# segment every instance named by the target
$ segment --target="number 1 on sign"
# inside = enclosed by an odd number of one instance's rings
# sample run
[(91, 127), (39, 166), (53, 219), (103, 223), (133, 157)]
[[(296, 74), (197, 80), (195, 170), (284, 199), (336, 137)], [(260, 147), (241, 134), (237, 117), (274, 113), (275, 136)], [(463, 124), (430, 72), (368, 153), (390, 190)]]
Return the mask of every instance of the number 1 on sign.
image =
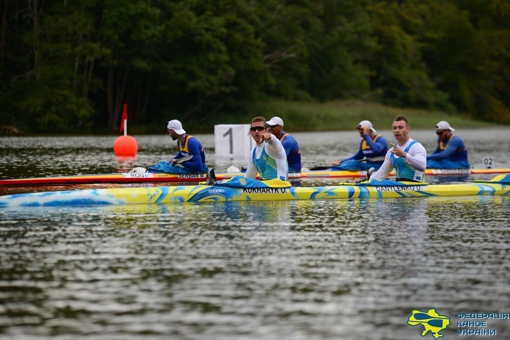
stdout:
[(229, 141), (230, 148), (230, 152), (229, 152), (232, 156), (233, 152), (233, 133), (232, 128), (229, 128), (225, 134), (223, 134), (223, 137), (226, 137), (228, 135), (230, 136)]

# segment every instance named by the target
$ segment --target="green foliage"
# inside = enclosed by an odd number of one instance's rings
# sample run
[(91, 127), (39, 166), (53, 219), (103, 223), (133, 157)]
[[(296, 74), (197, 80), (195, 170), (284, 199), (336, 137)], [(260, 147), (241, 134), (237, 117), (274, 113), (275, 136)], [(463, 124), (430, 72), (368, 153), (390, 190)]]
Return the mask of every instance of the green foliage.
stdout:
[(237, 124), (250, 121), (252, 117), (262, 112), (266, 120), (276, 115), (281, 117), (284, 121), (286, 130), (290, 132), (303, 131), (325, 131), (354, 130), (360, 121), (369, 119), (377, 129), (391, 129), (391, 125), (396, 117), (402, 115), (408, 118), (413, 129), (434, 129), (435, 124), (439, 121), (447, 119), (452, 126), (459, 127), (488, 127), (497, 125), (478, 120), (468, 119), (464, 116), (445, 116), (444, 112), (419, 109), (406, 109), (373, 103), (364, 103), (357, 101), (335, 101), (324, 103), (303, 103), (279, 100), (260, 102), (250, 106), (251, 110), (245, 113), (239, 114), (237, 121), (219, 122)]
[(370, 85), (370, 79), (371, 71), (369, 65), (371, 57), (375, 51), (376, 42), (372, 34), (373, 28), (371, 20), (366, 10), (367, 1), (346, 0), (319, 1), (319, 8), (318, 17), (322, 23), (321, 39), (312, 39), (310, 44), (311, 48), (311, 54), (310, 63), (312, 71), (309, 76), (309, 85), (307, 89), (310, 94), (322, 102), (342, 98), (359, 98), (370, 99), (374, 98)]
[(452, 109), (444, 99), (448, 97), (437, 89), (428, 74), (427, 66), (423, 59), (421, 39), (420, 35), (423, 30), (424, 21), (421, 16), (429, 8), (421, 2), (417, 3), (410, 1), (401, 5), (397, 3), (388, 4), (382, 3), (377, 3), (369, 9), (374, 23), (374, 28), (378, 46), (376, 54), (378, 59), (373, 62), (375, 72), (371, 82), (373, 86), (383, 91), (383, 102), (391, 105), (400, 106), (423, 107), (431, 109)]
[[(58, 2), (20, 2), (18, 6), (7, 6), (1, 20), (4, 34), (0, 36), (0, 101), (2, 109), (0, 123), (17, 125), (29, 132), (60, 132), (75, 131), (76, 125), (95, 131), (118, 131), (123, 103), (129, 106), (129, 122), (148, 132), (165, 121), (176, 117), (188, 125), (210, 125), (219, 120), (233, 122), (260, 109), (269, 109), (263, 105), (272, 98), (303, 102), (287, 114), (289, 118), (298, 118), (311, 106), (356, 99), (358, 103), (381, 103), (396, 107), (425, 108), (424, 116), (438, 109), (449, 113), (462, 112), (485, 121), (510, 122), (510, 2), (500, 0), (259, 0), (225, 0), (209, 1), (187, 0), (77, 0)], [(318, 115), (297, 128), (328, 126), (331, 115)], [(289, 108), (288, 101), (282, 108), (272, 103), (269, 110)]]

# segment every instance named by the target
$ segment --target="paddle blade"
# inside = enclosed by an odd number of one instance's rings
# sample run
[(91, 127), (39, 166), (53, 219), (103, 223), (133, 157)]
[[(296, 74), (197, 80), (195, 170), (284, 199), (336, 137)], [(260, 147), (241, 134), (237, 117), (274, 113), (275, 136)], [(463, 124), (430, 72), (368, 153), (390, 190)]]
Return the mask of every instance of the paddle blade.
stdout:
[(193, 158), (193, 155), (189, 155), (178, 159), (175, 163), (178, 164), (180, 164), (190, 160)]
[(324, 170), (330, 170), (331, 168), (331, 166), (316, 166), (318, 167), (314, 167), (310, 168), (311, 171)]

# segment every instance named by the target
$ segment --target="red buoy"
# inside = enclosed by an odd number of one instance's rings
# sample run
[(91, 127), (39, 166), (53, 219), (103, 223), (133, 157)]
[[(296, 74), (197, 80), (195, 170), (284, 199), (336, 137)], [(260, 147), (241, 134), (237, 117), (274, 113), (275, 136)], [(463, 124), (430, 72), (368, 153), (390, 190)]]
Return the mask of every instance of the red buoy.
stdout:
[(136, 139), (131, 136), (130, 136), (124, 135), (126, 136), (121, 136), (116, 139), (113, 146), (114, 152), (117, 157), (135, 157), (138, 149), (138, 145)]

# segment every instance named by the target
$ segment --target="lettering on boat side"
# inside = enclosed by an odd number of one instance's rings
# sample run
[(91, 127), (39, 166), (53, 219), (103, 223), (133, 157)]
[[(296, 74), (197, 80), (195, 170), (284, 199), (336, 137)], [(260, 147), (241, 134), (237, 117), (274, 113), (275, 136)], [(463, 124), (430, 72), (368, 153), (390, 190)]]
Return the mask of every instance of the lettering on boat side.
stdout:
[(408, 185), (406, 186), (380, 186), (376, 187), (376, 191), (378, 192), (395, 191), (416, 191), (423, 190), (427, 188), (427, 186), (419, 185)]
[(208, 193), (223, 193), (226, 191), (223, 189), (208, 189)]
[(205, 174), (199, 173), (201, 174), (180, 174), (179, 173), (178, 178), (201, 178), (205, 177)]
[(287, 193), (289, 189), (285, 188), (243, 188), (243, 193), (272, 193), (270, 194), (277, 193)]
[(124, 178), (150, 178), (154, 177), (154, 174), (152, 173), (127, 173), (122, 175), (124, 175)]
[(452, 175), (456, 174), (463, 175), (468, 175), (472, 172), (471, 171), (470, 169), (432, 169), (432, 173), (438, 175), (442, 175), (440, 174), (446, 175), (450, 174)]

